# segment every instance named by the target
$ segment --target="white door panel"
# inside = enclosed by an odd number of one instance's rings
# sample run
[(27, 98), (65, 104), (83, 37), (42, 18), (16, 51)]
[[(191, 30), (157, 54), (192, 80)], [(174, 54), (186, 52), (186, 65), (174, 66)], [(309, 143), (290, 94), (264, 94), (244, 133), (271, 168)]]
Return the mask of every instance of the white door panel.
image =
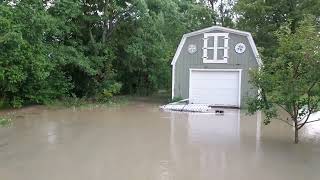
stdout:
[(239, 78), (240, 78), (239, 71), (212, 71), (204, 70), (206, 71), (196, 70), (191, 70), (190, 75), (190, 88), (189, 97), (190, 103), (208, 104), (212, 105), (223, 106), (235, 106), (239, 107)]

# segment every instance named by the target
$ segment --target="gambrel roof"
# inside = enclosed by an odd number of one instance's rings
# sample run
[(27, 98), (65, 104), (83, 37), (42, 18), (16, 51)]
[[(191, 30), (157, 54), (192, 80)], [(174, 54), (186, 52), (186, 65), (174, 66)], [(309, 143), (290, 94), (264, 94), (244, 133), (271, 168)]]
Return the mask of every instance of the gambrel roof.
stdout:
[(211, 27), (210, 27), (196, 31), (190, 33), (184, 34), (181, 40), (173, 59), (171, 63), (171, 65), (175, 65), (176, 62), (178, 58), (186, 40), (189, 37), (201, 34), (212, 31), (216, 30), (231, 33), (241, 35), (247, 37), (248, 40), (253, 52), (257, 62), (259, 65), (260, 66), (263, 64), (260, 57), (257, 49), (252, 37), (251, 33), (228, 28), (223, 27), (219, 26), (213, 26)]

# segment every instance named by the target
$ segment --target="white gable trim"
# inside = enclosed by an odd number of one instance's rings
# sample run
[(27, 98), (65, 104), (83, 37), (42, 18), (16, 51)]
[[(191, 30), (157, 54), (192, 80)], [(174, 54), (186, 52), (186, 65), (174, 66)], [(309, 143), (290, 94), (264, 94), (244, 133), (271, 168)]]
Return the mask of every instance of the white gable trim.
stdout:
[(256, 60), (259, 66), (262, 66), (263, 64), (260, 57), (257, 49), (252, 37), (251, 33), (228, 28), (223, 27), (219, 26), (214, 26), (210, 27), (200, 30), (185, 34), (183, 36), (178, 47), (173, 59), (171, 63), (174, 67), (179, 56), (187, 38), (193, 36), (205, 33), (210, 31), (217, 30), (236, 34), (240, 35), (245, 36), (247, 37), (250, 45), (256, 58)]
[(187, 39), (186, 34), (184, 35), (183, 36), (180, 42), (175, 54), (172, 63), (171, 61), (171, 65), (174, 65), (175, 64), (177, 60), (184, 45), (186, 40)]

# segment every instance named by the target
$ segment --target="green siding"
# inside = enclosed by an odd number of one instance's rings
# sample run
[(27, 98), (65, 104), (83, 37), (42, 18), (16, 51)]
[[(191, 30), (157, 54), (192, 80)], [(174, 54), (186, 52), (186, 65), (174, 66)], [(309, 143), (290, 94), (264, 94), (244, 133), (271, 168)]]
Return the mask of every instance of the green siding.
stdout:
[[(236, 35), (238, 34), (229, 33), (229, 41), (228, 45), (229, 47), (228, 54), (229, 56), (227, 64), (203, 63), (202, 57), (203, 53), (202, 46), (203, 48), (203, 34), (201, 34), (190, 37), (187, 38), (179, 56), (176, 63), (175, 72), (175, 84), (174, 91), (175, 97), (181, 97), (185, 99), (189, 98), (189, 68), (208, 69), (242, 69), (241, 90), (241, 106), (245, 105), (246, 98), (249, 96), (253, 96), (258, 90), (253, 89), (249, 83), (249, 77), (248, 73), (249, 69), (255, 68), (259, 67), (255, 57), (248, 40), (246, 36)], [(241, 54), (237, 54), (234, 49), (235, 45), (240, 42), (246, 44), (246, 51)], [(197, 52), (193, 54), (189, 54), (187, 50), (189, 44), (195, 44), (197, 47)], [(213, 32), (222, 32), (220, 31), (210, 31)]]

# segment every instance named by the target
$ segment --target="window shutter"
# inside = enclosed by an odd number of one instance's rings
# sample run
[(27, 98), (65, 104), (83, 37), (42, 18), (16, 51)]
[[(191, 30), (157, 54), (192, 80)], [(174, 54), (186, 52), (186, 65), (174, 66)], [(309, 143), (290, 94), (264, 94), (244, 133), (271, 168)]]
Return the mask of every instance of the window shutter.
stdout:
[(202, 56), (203, 60), (203, 61), (207, 61), (208, 55), (207, 54), (208, 42), (208, 38), (205, 36), (203, 39), (204, 43), (203, 50), (203, 58)]
[(228, 44), (229, 38), (227, 33), (224, 38), (224, 61), (228, 61), (227, 60), (229, 56), (228, 55), (228, 51), (229, 47)]

